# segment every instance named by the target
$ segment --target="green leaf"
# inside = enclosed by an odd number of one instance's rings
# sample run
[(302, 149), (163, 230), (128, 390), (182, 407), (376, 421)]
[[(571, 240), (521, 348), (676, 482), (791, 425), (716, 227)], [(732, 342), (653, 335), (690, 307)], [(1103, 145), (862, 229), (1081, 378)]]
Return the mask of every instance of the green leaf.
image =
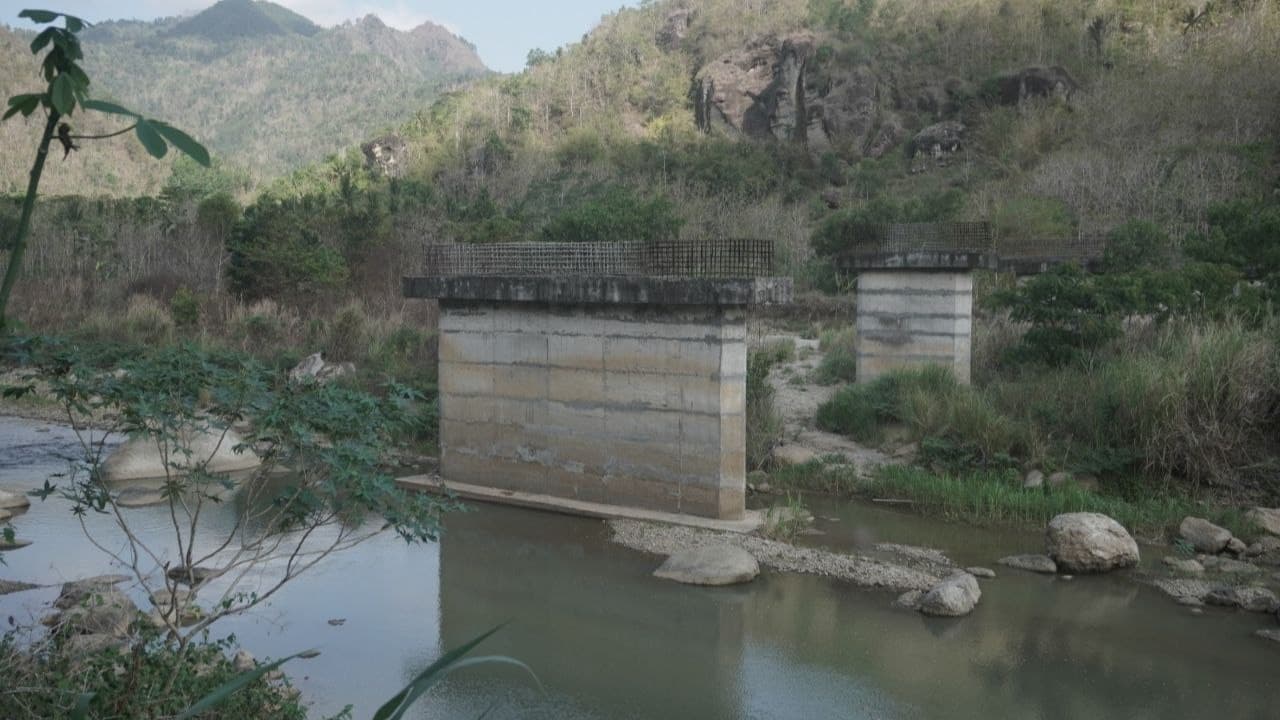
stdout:
[(75, 105), (74, 83), (69, 75), (58, 75), (51, 84), (50, 91), (51, 100), (55, 110), (63, 115), (69, 115), (74, 111)]
[(64, 15), (66, 27), (67, 30), (73, 33), (78, 33), (88, 24), (80, 18), (68, 15)]
[(57, 28), (51, 27), (40, 32), (32, 42), (30, 47), (33, 54), (37, 54), (47, 46), (59, 31)]
[(180, 151), (189, 156), (203, 167), (211, 167), (211, 159), (207, 149), (185, 132), (160, 121), (151, 121), (150, 123), (160, 135)]
[(144, 119), (139, 119), (136, 124), (135, 130), (137, 137), (149, 154), (156, 158), (163, 158), (167, 153), (168, 147), (163, 137), (158, 133), (156, 129), (151, 123)]
[(186, 720), (197, 716), (223, 703), (235, 693), (291, 660), (305, 653), (299, 653), (262, 666), (238, 675), (214, 690), (179, 715), (175, 720)]
[(511, 664), (522, 668), (529, 672), (537, 683), (537, 677), (524, 663), (508, 657), (500, 656), (490, 656), (467, 659), (461, 659), (479, 644), (502, 628), (505, 624), (495, 627), (472, 640), (446, 653), (421, 672), (402, 690), (380, 707), (373, 717), (373, 720), (400, 720), (418, 698), (452, 671), (479, 664), (498, 663)]
[(140, 119), (140, 115), (117, 104), (100, 100), (87, 100), (82, 104), (85, 109), (112, 114), (122, 115)]
[(40, 24), (50, 23), (56, 20), (60, 13), (45, 10), (27, 9), (19, 13), (18, 17), (31, 19), (34, 22)]
[(66, 72), (76, 84), (78, 90), (85, 90), (90, 84), (90, 80), (86, 73), (76, 64), (72, 63), (67, 67)]
[(13, 96), (9, 100), (9, 109), (0, 120), (5, 120), (20, 112), (25, 117), (30, 116), (39, 106), (44, 97), (42, 94), (25, 94)]

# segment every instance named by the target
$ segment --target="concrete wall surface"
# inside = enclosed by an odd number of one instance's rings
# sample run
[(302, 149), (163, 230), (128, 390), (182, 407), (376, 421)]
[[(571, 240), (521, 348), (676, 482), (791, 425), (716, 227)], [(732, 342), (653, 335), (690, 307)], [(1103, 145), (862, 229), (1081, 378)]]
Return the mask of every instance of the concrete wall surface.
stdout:
[(445, 480), (574, 499), (726, 519), (740, 519), (744, 513), (746, 328), (741, 307), (497, 302), (441, 299), (440, 340), (441, 471)]
[(960, 383), (970, 382), (973, 277), (967, 272), (865, 271), (857, 278), (857, 382), (869, 382), (894, 369), (936, 364), (951, 367)]

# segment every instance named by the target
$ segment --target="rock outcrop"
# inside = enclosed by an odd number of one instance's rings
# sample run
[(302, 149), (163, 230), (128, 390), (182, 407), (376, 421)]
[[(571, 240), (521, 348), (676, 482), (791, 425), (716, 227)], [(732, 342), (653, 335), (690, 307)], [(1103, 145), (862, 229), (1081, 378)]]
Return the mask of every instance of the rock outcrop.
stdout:
[(1058, 515), (1051, 520), (1046, 531), (1046, 552), (1055, 562), (1060, 570), (1073, 573), (1098, 573), (1136, 565), (1139, 560), (1139, 550), (1135, 540), (1123, 527), (1113, 519), (1103, 514), (1082, 512)]
[(386, 177), (397, 178), (403, 175), (408, 154), (408, 145), (402, 137), (396, 134), (388, 134), (372, 140), (361, 145), (361, 149), (366, 159), (366, 165), (369, 169), (377, 171)]
[(1002, 105), (1017, 105), (1030, 98), (1057, 97), (1068, 101), (1079, 86), (1066, 69), (1060, 66), (1030, 66), (1014, 71), (1001, 74), (996, 79), (997, 98)]
[(808, 145), (812, 151), (826, 150), (837, 136), (844, 144), (859, 146), (866, 157), (881, 157), (907, 135), (889, 102), (881, 102), (881, 79), (867, 66), (860, 66), (846, 74), (822, 79), (811, 77), (817, 43), (813, 33), (803, 32), (782, 36), (767, 36), (719, 57), (701, 68), (695, 76), (693, 91), (697, 124), (704, 132), (719, 132), (756, 139), (792, 141)]
[(697, 12), (688, 8), (678, 8), (668, 13), (664, 19), (662, 26), (658, 31), (655, 38), (658, 46), (668, 51), (678, 49), (687, 35)]
[(653, 574), (657, 577), (687, 584), (718, 586), (749, 582), (759, 574), (759, 565), (750, 553), (739, 547), (727, 544), (712, 544), (692, 548), (672, 554)]
[[(967, 127), (959, 121), (945, 121), (928, 126), (916, 134), (907, 144), (906, 151), (908, 158), (913, 158), (918, 155), (923, 155), (940, 163), (963, 148), (964, 137)], [(1025, 485), (1030, 488), (1036, 485)], [(1041, 472), (1041, 480), (1043, 483), (1043, 476)]]

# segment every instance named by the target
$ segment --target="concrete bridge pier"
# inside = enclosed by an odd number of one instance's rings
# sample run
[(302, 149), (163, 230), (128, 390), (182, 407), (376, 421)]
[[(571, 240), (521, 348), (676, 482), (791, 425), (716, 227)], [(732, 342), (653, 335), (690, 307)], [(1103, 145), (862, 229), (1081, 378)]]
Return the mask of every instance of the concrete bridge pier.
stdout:
[(975, 252), (912, 252), (856, 256), (849, 268), (858, 272), (856, 292), (856, 377), (858, 383), (867, 383), (895, 369), (937, 365), (949, 367), (961, 383), (969, 384), (971, 375), (971, 343), (973, 296), (973, 270), (996, 268), (996, 258), (990, 254)]
[(690, 279), (607, 277), (440, 276), (405, 279), (407, 297), (436, 298), (440, 303), (439, 378), (441, 473), (444, 481), (491, 489), (501, 494), (730, 520), (742, 520), (745, 509), (745, 382), (747, 359), (745, 309), (750, 304), (790, 301), (789, 279)]

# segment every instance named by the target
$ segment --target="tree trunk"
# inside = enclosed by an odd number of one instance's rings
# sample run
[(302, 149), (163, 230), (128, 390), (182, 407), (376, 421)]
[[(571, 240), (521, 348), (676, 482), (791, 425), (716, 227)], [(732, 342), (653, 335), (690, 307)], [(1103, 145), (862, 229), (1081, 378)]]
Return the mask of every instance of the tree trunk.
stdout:
[(10, 249), (8, 264), (0, 291), (0, 337), (7, 335), (9, 329), (7, 316), (8, 302), (20, 271), (39, 183), (47, 157), (50, 144), (53, 138), (60, 116), (56, 110), (50, 109), (45, 129), (30, 174), (29, 184), (22, 208), (19, 224)]

